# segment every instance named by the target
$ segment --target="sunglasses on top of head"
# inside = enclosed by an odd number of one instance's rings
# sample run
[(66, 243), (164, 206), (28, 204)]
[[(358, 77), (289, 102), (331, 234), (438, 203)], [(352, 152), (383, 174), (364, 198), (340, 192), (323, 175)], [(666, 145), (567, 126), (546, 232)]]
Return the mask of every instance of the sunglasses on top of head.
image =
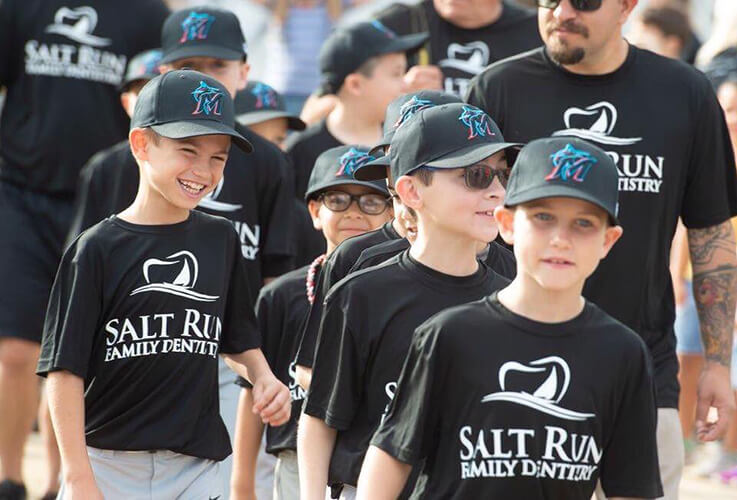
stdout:
[[(589, 12), (598, 10), (602, 4), (602, 0), (568, 0), (573, 8), (578, 11)], [(561, 0), (537, 0), (537, 5), (542, 8), (553, 9), (557, 8)]]

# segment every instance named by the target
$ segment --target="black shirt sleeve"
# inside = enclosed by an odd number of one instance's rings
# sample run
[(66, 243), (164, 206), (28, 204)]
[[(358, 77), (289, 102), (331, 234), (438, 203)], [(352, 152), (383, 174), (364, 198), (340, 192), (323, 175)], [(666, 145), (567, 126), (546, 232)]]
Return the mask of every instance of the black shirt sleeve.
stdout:
[(262, 346), (253, 310), (249, 305), (253, 303), (252, 295), (244, 262), (241, 257), (240, 244), (234, 228), (229, 223), (231, 234), (231, 238), (233, 242), (232, 251), (229, 256), (232, 260), (232, 271), (228, 288), (222, 336), (220, 340), (219, 353), (236, 354)]
[(386, 418), (373, 437), (371, 444), (380, 448), (398, 460), (411, 464), (415, 464), (428, 455), (429, 450), (433, 449), (440, 424), (437, 406), (444, 401), (442, 383), (444, 376), (440, 367), (439, 352), (440, 328), (428, 321), (415, 330), (410, 348), (398, 382), (397, 388)]
[(281, 338), (281, 334), (284, 327), (284, 309), (285, 305), (280, 299), (280, 295), (274, 290), (269, 287), (261, 290), (255, 306), (258, 328), (262, 338), (262, 350), (265, 357), (272, 369), (275, 365)]
[(632, 497), (655, 498), (663, 495), (660, 483), (656, 436), (657, 413), (653, 372), (649, 354), (644, 343), (638, 339), (639, 351), (632, 357), (630, 366), (622, 368), (622, 373), (626, 375), (625, 385), (618, 413), (614, 421), (609, 440), (605, 447), (601, 465), (600, 481), (607, 497)]
[(504, 106), (505, 100), (504, 96), (505, 90), (503, 79), (501, 75), (503, 62), (499, 61), (486, 68), (483, 72), (476, 76), (469, 82), (468, 89), (464, 101), (481, 109), (487, 113), (494, 121), (502, 132), (505, 133), (504, 124)]
[(11, 76), (12, 59), (14, 51), (13, 36), (14, 35), (12, 13), (12, 6), (13, 2), (9, 0), (0, 1), (0, 47), (3, 47), (0, 51), (0, 88), (7, 86), (12, 77)]
[(106, 152), (100, 152), (91, 158), (87, 164), (80, 173), (72, 221), (68, 235), (68, 242), (72, 241), (85, 230), (112, 214), (105, 212), (107, 207), (107, 203), (100, 199), (99, 194), (104, 193), (105, 189), (100, 184), (98, 173), (102, 164)]
[(82, 235), (64, 253), (53, 285), (48, 303), (37, 373), (45, 377), (51, 371), (66, 370), (82, 378), (86, 378), (96, 335), (102, 314), (103, 255), (89, 239)]
[(684, 223), (688, 228), (703, 228), (720, 224), (737, 214), (737, 176), (735, 172), (735, 160), (724, 115), (714, 93), (704, 76), (699, 75), (701, 84), (699, 91), (701, 97), (698, 108), (697, 122), (693, 129), (700, 131), (693, 136), (693, 142), (685, 192), (681, 212)]
[(346, 430), (350, 425), (363, 393), (368, 348), (362, 345), (360, 335), (353, 331), (349, 325), (347, 306), (350, 302), (349, 298), (338, 294), (329, 296), (325, 303), (318, 344), (315, 355), (313, 376), (304, 409), (305, 414), (324, 420), (327, 425), (339, 430)]
[(274, 158), (277, 162), (266, 175), (268, 181), (262, 193), (262, 213), (260, 222), (265, 232), (265, 239), (262, 251), (262, 276), (266, 278), (278, 276), (292, 269), (294, 264), (294, 257), (296, 249), (294, 245), (293, 231), (294, 223), (293, 210), (294, 190), (289, 173), (289, 167), (285, 155), (279, 151), (274, 151)]

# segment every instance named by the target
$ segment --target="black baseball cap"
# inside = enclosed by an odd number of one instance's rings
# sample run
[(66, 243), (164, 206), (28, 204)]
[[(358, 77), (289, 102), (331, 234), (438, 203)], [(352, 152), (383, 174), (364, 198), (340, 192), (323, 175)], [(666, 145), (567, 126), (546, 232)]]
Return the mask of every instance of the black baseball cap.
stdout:
[(387, 108), (385, 119), (383, 126), (383, 136), (380, 142), (369, 151), (371, 155), (376, 156), (380, 149), (382, 151), (389, 145), (396, 130), (407, 120), (412, 117), (418, 112), (433, 106), (449, 103), (459, 103), (463, 102), (461, 98), (455, 95), (435, 90), (422, 90), (422, 91), (404, 94), (392, 101)]
[(373, 57), (391, 53), (404, 52), (410, 55), (421, 48), (429, 38), (428, 33), (422, 33), (399, 36), (377, 20), (366, 22), (361, 22), (351, 26), (334, 31), (322, 45), (319, 56), (321, 79), (318, 95), (333, 94), (337, 93), (347, 76), (357, 70), (364, 62)]
[(356, 180), (353, 176), (353, 172), (363, 164), (374, 159), (368, 153), (368, 149), (364, 147), (355, 145), (344, 145), (329, 149), (318, 156), (309, 179), (305, 200), (311, 199), (315, 194), (328, 188), (343, 185), (358, 185), (368, 187), (388, 196), (389, 194), (385, 181), (364, 181)]
[(236, 120), (243, 125), (250, 125), (276, 118), (286, 118), (290, 130), (300, 131), (306, 129), (306, 124), (297, 116), (286, 111), (285, 105), (281, 95), (270, 86), (262, 82), (256, 81), (250, 81), (245, 88), (236, 94), (235, 101)]
[(130, 84), (136, 81), (143, 80), (147, 81), (152, 79), (160, 74), (159, 67), (161, 62), (162, 54), (161, 49), (151, 49), (138, 54), (131, 59), (128, 64), (125, 76), (119, 88), (121, 92), (125, 92), (128, 88)]
[(233, 101), (228, 93), (217, 80), (197, 71), (189, 70), (176, 70), (156, 77), (147, 83), (139, 93), (131, 121), (130, 128), (151, 128), (158, 134), (166, 138), (176, 139), (215, 134), (230, 135), (237, 146), (246, 152), (252, 152), (252, 145), (234, 129), (235, 120)]
[(472, 165), (502, 150), (509, 150), (508, 153), (515, 153), (521, 144), (506, 142), (496, 124), (485, 112), (471, 105), (460, 103), (451, 103), (432, 107), (419, 111), (416, 116), (397, 129), (390, 144), (389, 158), (383, 158), (362, 166), (354, 174), (357, 179), (366, 180), (378, 179), (387, 177), (386, 167), (387, 159), (390, 163), (392, 177), (396, 180), (403, 175), (407, 175), (424, 166), (439, 168), (459, 168)]
[(566, 197), (584, 200), (600, 207), (608, 213), (614, 226), (618, 224), (618, 172), (615, 164), (609, 155), (601, 149), (584, 140), (571, 137), (552, 137), (534, 140), (522, 148), (513, 167), (506, 189), (506, 195), (504, 205), (508, 207), (540, 199), (554, 197)]
[(246, 57), (246, 42), (238, 19), (232, 11), (210, 7), (203, 6), (173, 12), (165, 21), (162, 27), (161, 38), (163, 57), (161, 63), (166, 63), (191, 57), (210, 57), (227, 60), (237, 60)]

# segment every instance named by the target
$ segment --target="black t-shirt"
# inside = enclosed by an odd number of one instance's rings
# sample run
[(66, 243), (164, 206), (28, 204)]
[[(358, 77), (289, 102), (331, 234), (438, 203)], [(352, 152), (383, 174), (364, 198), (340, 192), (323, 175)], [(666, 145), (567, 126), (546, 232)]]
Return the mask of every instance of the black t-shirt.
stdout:
[[(262, 350), (274, 373), (290, 390), (292, 404), (289, 422), (277, 427), (266, 426), (266, 451), (275, 455), (284, 450), (296, 450), (297, 438), (297, 424), (306, 392), (296, 383), (295, 356), (299, 343), (302, 326), (309, 308), (309, 304), (306, 291), (306, 282), (309, 266), (304, 266), (281, 276), (261, 289), (256, 305), (256, 316), (263, 343)], [(236, 384), (248, 388), (252, 386), (239, 376)]]
[(438, 65), (444, 76), (444, 91), (464, 96), (470, 79), (482, 71), (488, 64), (542, 45), (538, 29), (537, 18), (535, 12), (509, 2), (504, 2), (501, 16), (495, 23), (475, 29), (466, 29), (455, 26), (439, 16), (433, 5), (433, 0), (425, 0), (415, 5), (395, 4), (377, 15), (378, 19), (389, 28), (402, 35), (426, 31), (430, 32), (430, 38), (423, 50), (426, 54), (420, 53), (419, 63)]
[(327, 130), (326, 121), (322, 120), (301, 132), (290, 135), (286, 143), (286, 151), (294, 169), (295, 183), (295, 193), (298, 199), (303, 200), (306, 192), (308, 183), (315, 161), (320, 154), (329, 149), (344, 145)]
[(661, 497), (656, 438), (656, 411), (652, 368), (646, 347), (636, 334), (588, 302), (580, 315), (569, 321), (554, 324), (532, 321), (505, 309), (494, 294), (479, 301), (445, 310), (416, 329), (389, 413), (371, 443), (403, 462), (417, 464), (424, 460), (423, 470), (412, 497), (427, 499), (523, 498), (527, 499), (590, 499), (599, 477), (607, 497)]
[(402, 238), (393, 227), (393, 221), (389, 221), (380, 228), (345, 240), (337, 247), (323, 265), (322, 270), (317, 280), (315, 291), (315, 299), (309, 311), (302, 333), (296, 360), (298, 365), (310, 368), (313, 362), (316, 347), (318, 340), (324, 298), (331, 287), (348, 275), (351, 268), (364, 250), (380, 243)]
[(521, 142), (552, 135), (575, 135), (603, 147), (616, 162), (619, 173), (619, 219), (624, 229), (622, 237), (585, 285), (584, 296), (640, 334), (647, 344), (654, 359), (659, 406), (676, 408), (678, 403), (677, 364), (673, 331), (674, 303), (669, 266), (670, 247), (679, 215), (688, 228), (703, 228), (719, 224), (737, 214), (737, 184), (733, 154), (722, 111), (708, 81), (701, 73), (682, 62), (671, 60), (631, 46), (626, 60), (620, 68), (607, 75), (587, 76), (570, 73), (551, 61), (543, 48), (490, 66), (472, 85), (467, 101), (489, 112), (509, 141)]
[[(227, 218), (233, 223), (239, 236), (242, 254), (253, 290), (259, 290), (264, 277), (275, 277), (292, 269), (295, 245), (292, 239), (294, 200), (286, 157), (276, 146), (244, 127), (235, 125), (239, 132), (253, 144), (254, 150), (250, 155), (235, 147), (231, 147), (222, 181), (211, 194), (200, 202), (198, 210)], [(139, 170), (126, 141), (94, 156), (80, 175), (80, 183), (70, 239), (107, 216), (120, 212), (133, 202), (138, 188)]]
[(98, 151), (127, 137), (129, 121), (120, 104), (118, 85), (123, 78), (128, 60), (139, 52), (159, 46), (161, 25), (169, 12), (161, 0), (103, 0), (92, 2), (84, 0), (5, 0), (0, 3), (0, 85), (8, 88), (0, 125), (0, 179), (37, 191), (70, 194), (74, 192), (79, 171), (87, 160)]
[(478, 299), (510, 283), (480, 263), (477, 272), (467, 277), (449, 276), (422, 265), (405, 252), (379, 266), (352, 274), (333, 287), (325, 299), (319, 344), (316, 352), (312, 379), (304, 409), (304, 413), (323, 420), (338, 431), (330, 465), (329, 484), (340, 483), (356, 485), (361, 465), (372, 435), (380, 423), (391, 400), (415, 328), (431, 316), (446, 308)]
[[(387, 241), (366, 249), (362, 251), (358, 259), (349, 272), (349, 274), (362, 269), (366, 269), (381, 263), (409, 248), (411, 244), (404, 238)], [(516, 261), (513, 253), (508, 249), (493, 241), (478, 258), (499, 275), (511, 280), (516, 276)]]
[(39, 374), (65, 369), (85, 380), (85, 431), (87, 444), (97, 448), (117, 450), (164, 450), (221, 461), (231, 453), (229, 436), (219, 414), (217, 353), (238, 353), (261, 346), (252, 309), (242, 305), (253, 303), (237, 236), (228, 220), (193, 211), (187, 220), (178, 224), (154, 226), (132, 224), (112, 216), (80, 235), (65, 252), (50, 296), (38, 369)]

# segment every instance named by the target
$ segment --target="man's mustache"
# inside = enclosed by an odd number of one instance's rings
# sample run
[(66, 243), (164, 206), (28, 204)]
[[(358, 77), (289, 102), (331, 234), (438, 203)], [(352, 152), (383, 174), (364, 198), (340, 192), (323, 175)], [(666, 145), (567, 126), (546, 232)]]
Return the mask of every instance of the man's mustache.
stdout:
[(556, 23), (552, 22), (548, 23), (547, 28), (548, 34), (551, 34), (554, 30), (561, 29), (568, 31), (572, 33), (576, 33), (588, 38), (589, 34), (589, 30), (585, 26), (577, 24), (571, 20), (567, 20), (560, 23)]

